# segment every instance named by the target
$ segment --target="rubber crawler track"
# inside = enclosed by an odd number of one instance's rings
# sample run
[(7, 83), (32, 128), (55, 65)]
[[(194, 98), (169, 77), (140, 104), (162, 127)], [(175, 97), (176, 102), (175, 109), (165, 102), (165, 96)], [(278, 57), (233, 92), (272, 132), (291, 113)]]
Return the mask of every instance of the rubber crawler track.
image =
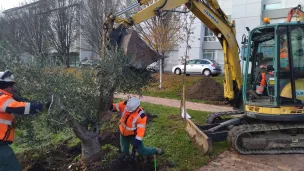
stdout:
[(265, 131), (269, 131), (284, 130), (293, 129), (297, 128), (304, 129), (304, 124), (247, 124), (249, 125), (244, 125), (236, 126), (231, 129), (228, 134), (228, 141), (233, 149), (237, 151), (242, 154), (287, 154), (304, 153), (304, 148), (300, 147), (290, 148), (283, 149), (285, 148), (265, 149), (251, 150), (245, 149), (238, 145), (238, 139), (241, 135), (245, 133), (249, 133)]

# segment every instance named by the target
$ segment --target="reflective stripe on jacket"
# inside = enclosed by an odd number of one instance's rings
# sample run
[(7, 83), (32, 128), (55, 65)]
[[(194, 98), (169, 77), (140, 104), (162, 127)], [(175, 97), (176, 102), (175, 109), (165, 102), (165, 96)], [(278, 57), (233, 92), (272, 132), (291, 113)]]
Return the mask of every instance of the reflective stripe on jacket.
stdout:
[(119, 111), (121, 114), (121, 116), (119, 128), (122, 135), (127, 136), (133, 135), (137, 136), (135, 138), (139, 140), (142, 140), (143, 136), (144, 136), (147, 118), (145, 113), (143, 109), (140, 107), (134, 112), (131, 113), (126, 110), (126, 102), (119, 102), (121, 103), (113, 104), (113, 111)]
[(0, 141), (7, 142), (13, 142), (14, 140), (14, 130), (15, 130), (14, 126), (13, 126), (16, 121), (16, 120), (15, 116), (11, 113), (18, 114), (25, 114), (36, 113), (42, 110), (42, 105), (33, 104), (24, 102), (19, 102), (13, 99), (13, 95), (9, 93), (0, 89)]

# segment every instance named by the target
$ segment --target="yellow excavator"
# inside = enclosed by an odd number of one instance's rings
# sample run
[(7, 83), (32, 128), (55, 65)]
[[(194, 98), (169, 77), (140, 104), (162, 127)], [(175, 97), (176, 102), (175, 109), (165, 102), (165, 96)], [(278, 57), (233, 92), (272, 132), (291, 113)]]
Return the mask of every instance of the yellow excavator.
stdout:
[[(196, 125), (189, 118), (187, 121), (186, 131), (197, 144), (201, 146), (204, 152), (211, 152), (213, 143), (219, 141), (224, 141), (227, 139), (233, 149), (242, 154), (269, 154), (292, 153), (304, 153), (304, 45), (304, 23), (298, 22), (271, 24), (268, 18), (263, 19), (265, 24), (251, 30), (248, 36), (243, 36), (243, 42), (246, 48), (242, 48), (246, 55), (239, 56), (240, 50), (236, 38), (235, 21), (230, 22), (228, 18), (221, 8), (216, 0), (137, 0), (139, 1), (115, 15), (109, 15), (105, 23), (105, 28), (107, 32), (107, 38), (113, 44), (122, 45), (126, 49), (125, 37), (125, 30), (137, 24), (159, 15), (163, 12), (176, 11), (175, 9), (183, 5), (207, 26), (217, 37), (223, 48), (225, 65), (224, 96), (236, 110), (212, 114), (207, 117), (207, 123), (203, 125)], [(138, 6), (143, 6), (144, 4), (146, 7), (129, 18), (119, 18), (120, 15)], [(240, 60), (245, 60), (245, 66), (241, 69)], [(157, 60), (150, 58), (150, 61)], [(126, 39), (130, 40), (130, 36)]]

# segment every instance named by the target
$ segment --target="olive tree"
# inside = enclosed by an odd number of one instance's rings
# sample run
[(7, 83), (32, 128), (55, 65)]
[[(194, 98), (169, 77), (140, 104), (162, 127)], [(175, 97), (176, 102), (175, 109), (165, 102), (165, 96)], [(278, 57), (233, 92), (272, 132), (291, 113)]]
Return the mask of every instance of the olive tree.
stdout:
[[(11, 59), (9, 54), (0, 57), (1, 71), (4, 67), (12, 69), (17, 80), (17, 86), (21, 94), (29, 99), (34, 99), (42, 103), (51, 102), (51, 106), (41, 114), (36, 117), (43, 118), (32, 122), (41, 122), (36, 124), (53, 129), (71, 128), (78, 139), (80, 139), (82, 147), (82, 157), (85, 161), (97, 158), (101, 152), (100, 144), (98, 138), (101, 118), (107, 114), (113, 99), (114, 92), (126, 92), (139, 89), (147, 84), (150, 78), (150, 73), (144, 69), (137, 69), (132, 67), (133, 57), (124, 56), (121, 51), (117, 50), (107, 51), (105, 57), (100, 62), (97, 68), (87, 69), (78, 69), (69, 73), (64, 66), (55, 66), (45, 62), (43, 69), (39, 59), (30, 63), (25, 63)], [(34, 129), (43, 129), (38, 126)]]
[[(8, 68), (12, 70), (17, 81), (16, 86), (20, 94), (28, 99), (37, 101), (43, 103), (51, 102), (50, 107), (40, 114), (29, 118), (19, 118), (17, 128), (20, 130), (26, 130), (27, 137), (41, 141), (46, 141), (50, 138), (46, 134), (50, 131), (58, 132), (68, 129), (72, 130), (76, 137), (80, 139), (82, 147), (82, 158), (88, 160), (97, 158), (101, 152), (100, 144), (98, 138), (103, 116), (107, 115), (108, 110), (113, 102), (114, 92), (122, 92), (137, 91), (146, 85), (151, 77), (150, 73), (145, 69), (133, 68), (134, 60), (133, 56), (126, 56), (123, 52), (116, 48), (111, 48), (111, 50), (105, 51), (105, 55), (94, 68), (76, 69), (67, 68), (68, 60), (60, 61), (52, 61), (55, 59), (46, 57), (45, 60), (41, 60), (41, 53), (33, 53), (32, 61), (18, 60), (24, 58), (22, 46), (18, 38), (18, 34), (10, 34), (16, 37), (6, 36), (9, 32), (16, 33), (14, 24), (18, 24), (18, 20), (1, 20), (5, 25), (0, 24), (0, 40), (0, 71)], [(84, 10), (76, 0), (61, 0), (54, 4), (56, 10), (52, 11), (50, 18), (51, 26), (51, 30), (47, 32), (51, 39), (32, 39), (34, 46), (38, 43), (44, 45), (58, 45), (59, 48), (54, 48), (68, 58), (69, 49), (75, 40), (79, 32), (79, 28), (73, 31), (74, 26), (79, 24), (78, 16), (73, 14), (78, 14), (78, 9)], [(98, 30), (103, 22), (105, 15), (97, 16), (99, 9), (97, 9), (91, 14), (88, 7), (86, 13), (90, 15), (99, 19), (98, 21), (93, 20), (90, 27), (97, 23), (96, 30)], [(94, 32), (100, 38), (92, 43), (92, 48), (98, 52), (101, 40), (100, 33)], [(102, 6), (106, 8), (111, 1), (107, 0)], [(89, 7), (94, 7), (93, 2)], [(86, 40), (91, 40), (88, 35)], [(94, 0), (97, 4), (100, 0)], [(44, 42), (34, 42), (40, 40)], [(67, 27), (66, 23), (70, 23)]]

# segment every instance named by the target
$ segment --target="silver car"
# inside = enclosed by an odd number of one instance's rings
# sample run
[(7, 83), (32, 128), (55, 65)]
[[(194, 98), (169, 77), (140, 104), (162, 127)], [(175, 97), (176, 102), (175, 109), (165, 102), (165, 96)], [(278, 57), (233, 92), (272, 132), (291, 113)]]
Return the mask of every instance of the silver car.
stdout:
[[(202, 59), (193, 59), (195, 60), (191, 60), (187, 61), (186, 69), (186, 73), (187, 75), (194, 74), (202, 74), (207, 77), (213, 75), (211, 76), (216, 76), (221, 74), (222, 72), (221, 66), (215, 61), (214, 60)], [(177, 65), (172, 68), (172, 73), (179, 75), (183, 73), (184, 73), (184, 65)]]

